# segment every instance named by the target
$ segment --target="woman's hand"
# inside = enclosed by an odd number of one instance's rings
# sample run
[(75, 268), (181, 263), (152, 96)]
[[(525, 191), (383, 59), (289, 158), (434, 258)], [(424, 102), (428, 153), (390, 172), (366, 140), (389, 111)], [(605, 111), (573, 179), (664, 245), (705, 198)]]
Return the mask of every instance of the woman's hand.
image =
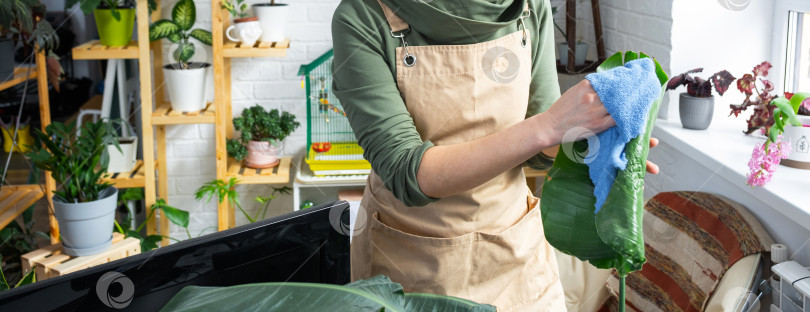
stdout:
[[(595, 91), (588, 80), (582, 80), (563, 94), (558, 101), (553, 104), (545, 114), (551, 123), (554, 130), (554, 137), (558, 139), (556, 143), (563, 143), (563, 137), (571, 130), (577, 128), (584, 128), (594, 134), (599, 133), (615, 125), (615, 122), (609, 114)], [(578, 135), (571, 138), (581, 139), (582, 137)]]
[[(646, 169), (648, 173), (654, 174), (658, 174), (659, 172), (659, 166), (652, 162), (648, 160), (647, 159), (646, 165)], [(659, 141), (657, 138), (650, 138), (650, 145), (649, 143), (650, 148), (653, 148), (658, 145)]]

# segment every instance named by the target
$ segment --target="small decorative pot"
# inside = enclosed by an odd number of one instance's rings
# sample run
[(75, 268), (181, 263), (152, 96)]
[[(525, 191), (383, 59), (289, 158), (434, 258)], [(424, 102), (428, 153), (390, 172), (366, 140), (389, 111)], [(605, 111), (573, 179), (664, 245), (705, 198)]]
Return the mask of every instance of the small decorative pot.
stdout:
[(211, 65), (207, 63), (190, 63), (188, 68), (181, 68), (180, 64), (170, 64), (163, 67), (164, 74), (169, 94), (172, 109), (181, 112), (190, 112), (199, 111), (206, 107), (206, 82), (207, 78), (210, 74)]
[(11, 79), (13, 76), (15, 64), (14, 57), (14, 40), (10, 38), (0, 38), (0, 55), (4, 55), (0, 59), (0, 81), (5, 81)]
[(255, 14), (258, 18), (262, 30), (261, 41), (266, 42), (277, 42), (285, 39), (285, 29), (288, 15), (288, 5), (277, 3), (273, 5), (269, 3), (259, 3), (253, 5), (253, 7)]
[(279, 148), (270, 142), (264, 141), (250, 141), (247, 148), (248, 154), (245, 160), (246, 162), (246, 166), (250, 168), (259, 169), (271, 168), (275, 166), (279, 163), (278, 152)]
[(120, 20), (116, 20), (112, 15), (110, 9), (96, 9), (93, 11), (99, 36), (100, 43), (105, 46), (116, 47), (125, 46), (129, 44), (132, 37), (135, 17), (136, 13), (134, 8), (117, 8), (116, 10), (120, 15)]
[(810, 170), (810, 116), (797, 116), (803, 125), (802, 127), (797, 127), (789, 125), (786, 125), (783, 134), (783, 138), (791, 144), (791, 151), (787, 159), (783, 159), (780, 164), (795, 168)]
[(109, 163), (107, 171), (109, 173), (131, 172), (134, 168), (136, 162), (137, 146), (137, 137), (123, 137), (119, 139), (120, 152), (114, 145), (108, 145), (107, 149), (109, 156)]
[(679, 110), (682, 126), (687, 129), (700, 130), (704, 130), (708, 128), (712, 122), (714, 107), (714, 97), (695, 97), (691, 96), (686, 93), (681, 93), (679, 101)]
[[(578, 66), (583, 65), (588, 52), (588, 44), (584, 42), (576, 43), (575, 50), (575, 65)], [(561, 65), (566, 66), (568, 57), (568, 43), (558, 43), (558, 52)]]
[(102, 190), (98, 200), (84, 203), (66, 203), (53, 199), (54, 214), (57, 219), (65, 253), (74, 256), (86, 256), (100, 253), (110, 248), (112, 240), (112, 233), (118, 192), (116, 188), (112, 187)]

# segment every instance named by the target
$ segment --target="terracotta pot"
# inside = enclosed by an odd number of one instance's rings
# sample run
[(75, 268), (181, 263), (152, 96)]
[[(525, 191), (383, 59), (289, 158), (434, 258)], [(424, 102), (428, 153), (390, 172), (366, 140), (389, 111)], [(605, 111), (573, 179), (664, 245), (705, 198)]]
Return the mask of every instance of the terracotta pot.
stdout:
[(270, 168), (275, 166), (279, 163), (278, 152), (279, 148), (270, 142), (264, 141), (250, 141), (248, 145), (248, 154), (245, 160), (246, 162), (246, 166), (250, 168), (261, 169)]

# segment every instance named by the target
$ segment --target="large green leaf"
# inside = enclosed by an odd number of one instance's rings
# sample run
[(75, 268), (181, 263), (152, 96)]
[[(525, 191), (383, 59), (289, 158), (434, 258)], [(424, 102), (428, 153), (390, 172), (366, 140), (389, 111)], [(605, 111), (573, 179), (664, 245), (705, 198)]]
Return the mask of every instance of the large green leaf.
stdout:
[(158, 199), (155, 204), (152, 205), (152, 209), (159, 210), (163, 211), (168, 219), (174, 224), (182, 227), (187, 228), (189, 223), (189, 212), (170, 206), (162, 199)]
[(179, 45), (174, 52), (174, 58), (179, 62), (183, 63), (187, 63), (195, 53), (195, 46), (191, 43), (179, 43)]
[(198, 29), (193, 29), (189, 34), (189, 36), (196, 39), (202, 43), (206, 44), (207, 45), (212, 45), (212, 33), (206, 30)]
[(190, 286), (183, 289), (165, 305), (161, 311), (192, 311), (209, 310), (222, 311), (226, 310), (241, 311), (351, 311), (385, 311), (389, 312), (408, 311), (495, 311), (494, 307), (456, 298), (429, 294), (404, 294), (401, 284), (391, 282), (388, 277), (379, 275), (366, 280), (360, 280), (343, 286), (311, 283), (266, 283), (250, 284), (227, 287), (206, 287)]
[(194, 23), (196, 19), (196, 8), (193, 0), (179, 0), (175, 5), (171, 13), (173, 21), (184, 31), (190, 30)]
[(160, 20), (150, 25), (149, 32), (149, 40), (154, 41), (171, 36), (175, 36), (172, 38), (176, 38), (176, 34), (180, 32), (180, 27), (172, 21), (166, 20)]
[[(589, 177), (588, 166), (581, 161), (572, 160), (573, 154), (584, 155), (587, 151), (588, 146), (585, 140), (562, 146), (543, 186), (541, 209), (546, 238), (556, 249), (588, 262), (599, 268), (616, 268), (621, 276), (640, 269), (645, 260), (642, 226), (643, 202), (643, 187), (650, 136), (662, 97), (667, 77), (656, 60), (656, 74), (662, 86), (661, 96), (651, 105), (645, 133), (630, 141), (624, 149), (628, 160), (626, 169), (618, 172), (616, 179), (601, 210), (594, 216), (594, 205), (596, 200), (593, 194), (594, 186)], [(650, 57), (643, 53), (628, 52), (624, 54), (620, 52), (610, 57), (597, 68), (598, 72), (621, 66), (629, 60)]]

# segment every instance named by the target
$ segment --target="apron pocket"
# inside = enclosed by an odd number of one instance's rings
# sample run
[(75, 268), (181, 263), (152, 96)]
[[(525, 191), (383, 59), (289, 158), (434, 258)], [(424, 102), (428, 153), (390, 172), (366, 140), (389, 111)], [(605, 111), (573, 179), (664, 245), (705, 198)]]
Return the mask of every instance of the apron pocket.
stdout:
[(474, 232), (453, 238), (436, 238), (413, 235), (390, 227), (382, 223), (376, 211), (371, 218), (371, 275), (384, 274), (390, 277), (392, 281), (402, 284), (405, 292), (419, 292), (441, 294), (469, 298), (468, 287), (473, 250)]

